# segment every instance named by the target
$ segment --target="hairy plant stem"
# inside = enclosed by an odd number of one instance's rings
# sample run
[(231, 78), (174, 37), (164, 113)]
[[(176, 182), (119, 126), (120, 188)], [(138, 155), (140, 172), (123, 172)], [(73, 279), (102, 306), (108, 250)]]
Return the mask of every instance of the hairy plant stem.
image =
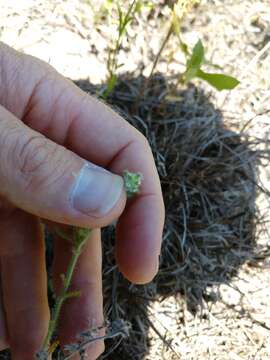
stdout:
[[(43, 343), (42, 348), (36, 355), (36, 358), (42, 360), (47, 360), (50, 354), (54, 352), (55, 348), (51, 341), (58, 325), (59, 318), (63, 304), (67, 299), (80, 296), (79, 291), (69, 291), (75, 268), (84, 246), (88, 240), (91, 233), (91, 229), (82, 228), (73, 226), (71, 229), (71, 235), (68, 234), (59, 227), (55, 227), (55, 233), (62, 238), (72, 243), (72, 254), (71, 259), (68, 265), (66, 273), (61, 275), (63, 282), (63, 286), (59, 294), (56, 298), (55, 305), (53, 309), (51, 319), (49, 325), (47, 334)], [(124, 170), (123, 175), (126, 193), (128, 198), (132, 197), (138, 193), (142, 182), (142, 174), (129, 172), (128, 170)], [(106, 337), (108, 337), (107, 333)]]
[[(59, 295), (57, 296), (54, 308), (52, 313), (52, 317), (49, 324), (48, 332), (45, 339), (43, 343), (42, 350), (47, 352), (51, 344), (51, 340), (57, 327), (60, 314), (63, 305), (65, 301), (69, 298), (75, 297), (79, 295), (78, 293), (74, 292), (69, 292), (69, 290), (73, 276), (74, 270), (83, 247), (87, 241), (89, 237), (91, 230), (85, 231), (83, 236), (79, 236), (79, 232), (77, 233), (75, 229), (75, 241), (73, 241), (72, 256), (65, 274), (63, 274), (63, 287)], [(62, 238), (64, 233), (57, 231)]]

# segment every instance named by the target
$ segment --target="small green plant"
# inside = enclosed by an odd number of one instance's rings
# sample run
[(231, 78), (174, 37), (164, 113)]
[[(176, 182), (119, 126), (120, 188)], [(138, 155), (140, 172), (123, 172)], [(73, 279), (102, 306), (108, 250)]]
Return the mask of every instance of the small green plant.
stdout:
[[(51, 342), (56, 332), (62, 307), (66, 300), (72, 298), (80, 296), (80, 292), (76, 291), (70, 291), (70, 287), (76, 265), (84, 246), (90, 237), (91, 229), (71, 227), (68, 234), (59, 227), (55, 227), (56, 234), (65, 239), (72, 242), (72, 254), (66, 273), (61, 275), (63, 286), (59, 294), (55, 296), (55, 304), (51, 316), (48, 331), (43, 343), (42, 348), (36, 355), (37, 359), (42, 360), (47, 360), (50, 355), (54, 352), (58, 344), (57, 342)], [(71, 358), (75, 353), (84, 351), (84, 349), (90, 342), (98, 340), (102, 338), (107, 338), (122, 335), (123, 337), (123, 330), (127, 327), (125, 324), (121, 327), (117, 321), (118, 327), (116, 330), (116, 323), (106, 327), (109, 329), (104, 337), (95, 336), (100, 328), (96, 329), (91, 329), (81, 334), (82, 340), (77, 344), (73, 344), (65, 346), (65, 350), (71, 353), (67, 356), (63, 356), (63, 360)], [(124, 170), (123, 175), (124, 183), (128, 199), (129, 198), (135, 195), (139, 192), (142, 180), (142, 175), (139, 173), (135, 173)]]
[(201, 40), (198, 40), (191, 53), (189, 51), (188, 45), (184, 43), (181, 37), (181, 22), (184, 17), (193, 6), (200, 3), (200, 0), (178, 0), (174, 5), (172, 10), (169, 29), (155, 58), (150, 74), (149, 79), (152, 77), (162, 53), (165, 47), (173, 34), (178, 38), (180, 48), (183, 52), (186, 58), (186, 69), (184, 73), (181, 77), (186, 83), (197, 77), (207, 82), (218, 90), (230, 90), (234, 88), (239, 84), (238, 80), (231, 76), (222, 74), (205, 72), (201, 68), (205, 63), (210, 64), (205, 59), (205, 51)]
[(128, 24), (133, 20), (135, 12), (140, 10), (136, 5), (137, 1), (133, 0), (129, 6), (126, 13), (124, 13), (118, 1), (117, 3), (117, 13), (118, 17), (117, 36), (113, 46), (109, 51), (107, 63), (108, 77), (107, 86), (105, 91), (103, 95), (104, 98), (107, 98), (109, 94), (113, 91), (117, 80), (117, 72), (119, 68), (123, 65), (118, 63), (118, 56), (122, 43), (124, 37), (126, 33)]
[[(168, 30), (162, 42), (158, 52), (154, 60), (147, 83), (152, 77), (162, 54), (173, 34), (178, 40), (180, 49), (184, 54), (186, 58), (186, 69), (180, 78), (183, 82), (188, 82), (195, 78), (198, 78), (207, 82), (218, 90), (230, 90), (236, 87), (240, 83), (237, 79), (231, 76), (217, 73), (210, 73), (202, 70), (202, 66), (206, 64), (218, 67), (210, 63), (205, 60), (205, 49), (200, 39), (190, 53), (188, 45), (182, 40), (181, 33), (181, 23), (186, 14), (191, 10), (193, 6), (200, 3), (200, 0), (177, 0), (172, 7)], [(124, 38), (126, 34), (128, 25), (132, 22), (136, 14), (141, 12), (143, 8), (153, 9), (154, 3), (150, 1), (137, 0), (133, 0), (128, 7), (126, 12), (124, 12), (119, 1), (116, 3), (117, 11), (117, 35), (112, 47), (109, 51), (107, 63), (108, 77), (106, 89), (101, 96), (106, 99), (113, 90), (116, 84), (118, 71), (123, 64), (119, 64), (118, 57)], [(107, 0), (105, 4), (109, 16), (112, 16), (114, 4), (112, 0)]]
[(186, 44), (182, 40), (180, 35), (181, 33), (180, 27), (181, 21), (191, 8), (196, 4), (200, 2), (200, 0), (178, 0), (174, 5), (172, 9), (171, 16), (169, 23), (169, 28), (167, 32), (156, 56), (153, 63), (150, 73), (149, 78), (151, 78), (155, 70), (163, 51), (164, 50), (172, 35), (175, 34), (178, 38), (181, 50), (183, 51), (185, 55), (188, 55), (188, 48)]
[(199, 40), (194, 47), (191, 55), (187, 59), (186, 66), (186, 70), (183, 76), (185, 82), (188, 82), (194, 78), (199, 78), (207, 82), (218, 90), (230, 90), (236, 87), (240, 83), (237, 79), (231, 76), (217, 73), (209, 73), (202, 70), (201, 67), (206, 63), (205, 58), (205, 54), (204, 47), (201, 41)]

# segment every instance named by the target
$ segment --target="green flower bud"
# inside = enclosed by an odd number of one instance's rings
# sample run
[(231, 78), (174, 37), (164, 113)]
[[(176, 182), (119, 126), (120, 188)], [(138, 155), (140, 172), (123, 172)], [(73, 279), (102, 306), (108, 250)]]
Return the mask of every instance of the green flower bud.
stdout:
[(126, 169), (123, 173), (124, 182), (127, 195), (128, 199), (129, 198), (133, 196), (137, 193), (139, 192), (143, 177), (142, 175), (143, 174), (130, 172), (127, 170)]

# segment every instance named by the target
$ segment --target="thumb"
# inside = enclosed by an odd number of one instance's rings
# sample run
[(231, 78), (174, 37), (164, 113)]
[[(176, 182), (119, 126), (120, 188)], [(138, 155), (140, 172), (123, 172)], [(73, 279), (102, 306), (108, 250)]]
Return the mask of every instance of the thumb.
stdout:
[(40, 217), (57, 222), (78, 226), (95, 227), (101, 227), (107, 225), (117, 218), (124, 209), (126, 198), (122, 177), (114, 174), (83, 159), (72, 152), (48, 139), (39, 133), (31, 129), (0, 105), (0, 196), (5, 198), (14, 205)]

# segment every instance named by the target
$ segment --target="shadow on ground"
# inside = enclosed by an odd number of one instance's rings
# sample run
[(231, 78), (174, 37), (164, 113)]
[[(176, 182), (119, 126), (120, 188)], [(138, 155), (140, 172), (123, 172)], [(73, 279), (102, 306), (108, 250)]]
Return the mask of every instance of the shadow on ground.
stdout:
[[(124, 118), (141, 131), (148, 139), (152, 148), (161, 180), (166, 209), (166, 219), (160, 269), (159, 273), (149, 286), (134, 286), (127, 282), (117, 271), (113, 255), (114, 233), (112, 228), (104, 229), (104, 279), (105, 311), (110, 321), (122, 317), (132, 324), (131, 336), (114, 349), (115, 342), (107, 342), (107, 352), (102, 358), (127, 360), (144, 359), (148, 352), (149, 342), (147, 335), (149, 327), (156, 331), (147, 311), (149, 303), (156, 299), (162, 299), (180, 293), (189, 311), (194, 314), (201, 310), (205, 303), (218, 301), (218, 293), (210, 290), (216, 285), (229, 283), (242, 264), (254, 258), (256, 211), (255, 205), (256, 187), (256, 167), (257, 155), (248, 139), (242, 134), (234, 132), (224, 125), (221, 112), (216, 109), (202, 89), (191, 86), (177, 90), (173, 80), (157, 75), (148, 83), (145, 78), (126, 75), (120, 78), (117, 86), (107, 100)], [(76, 83), (80, 88), (90, 93), (96, 93), (102, 91), (102, 86), (94, 87), (86, 80), (81, 80)], [(169, 340), (163, 339), (169, 347)]]
[[(111, 226), (103, 231), (104, 257), (104, 286), (105, 314), (110, 321), (121, 318), (129, 321), (132, 326), (129, 337), (125, 339), (117, 347), (117, 340), (107, 342), (107, 352), (101, 357), (114, 360), (143, 360), (147, 354), (149, 347), (148, 331), (150, 326), (156, 330), (148, 314), (148, 306), (153, 301), (180, 294), (188, 310), (195, 315), (207, 303), (218, 301), (218, 293), (211, 290), (216, 285), (229, 283), (242, 264), (255, 258), (254, 250), (255, 242), (254, 235), (257, 222), (255, 205), (256, 187), (256, 168), (257, 154), (248, 138), (227, 128), (223, 122), (222, 115), (213, 105), (202, 89), (191, 86), (177, 88), (173, 79), (166, 79), (158, 74), (148, 83), (145, 78), (126, 75), (119, 79), (117, 86), (107, 100), (124, 118), (141, 131), (148, 139), (152, 148), (161, 180), (166, 209), (166, 220), (161, 258), (160, 271), (152, 283), (146, 286), (135, 286), (126, 281), (117, 271), (113, 254), (114, 230)], [(84, 91), (95, 94), (103, 90), (103, 86), (93, 86), (86, 80), (80, 80), (75, 83)], [(169, 347), (170, 339), (163, 339)], [(183, 320), (179, 314), (179, 327)]]

